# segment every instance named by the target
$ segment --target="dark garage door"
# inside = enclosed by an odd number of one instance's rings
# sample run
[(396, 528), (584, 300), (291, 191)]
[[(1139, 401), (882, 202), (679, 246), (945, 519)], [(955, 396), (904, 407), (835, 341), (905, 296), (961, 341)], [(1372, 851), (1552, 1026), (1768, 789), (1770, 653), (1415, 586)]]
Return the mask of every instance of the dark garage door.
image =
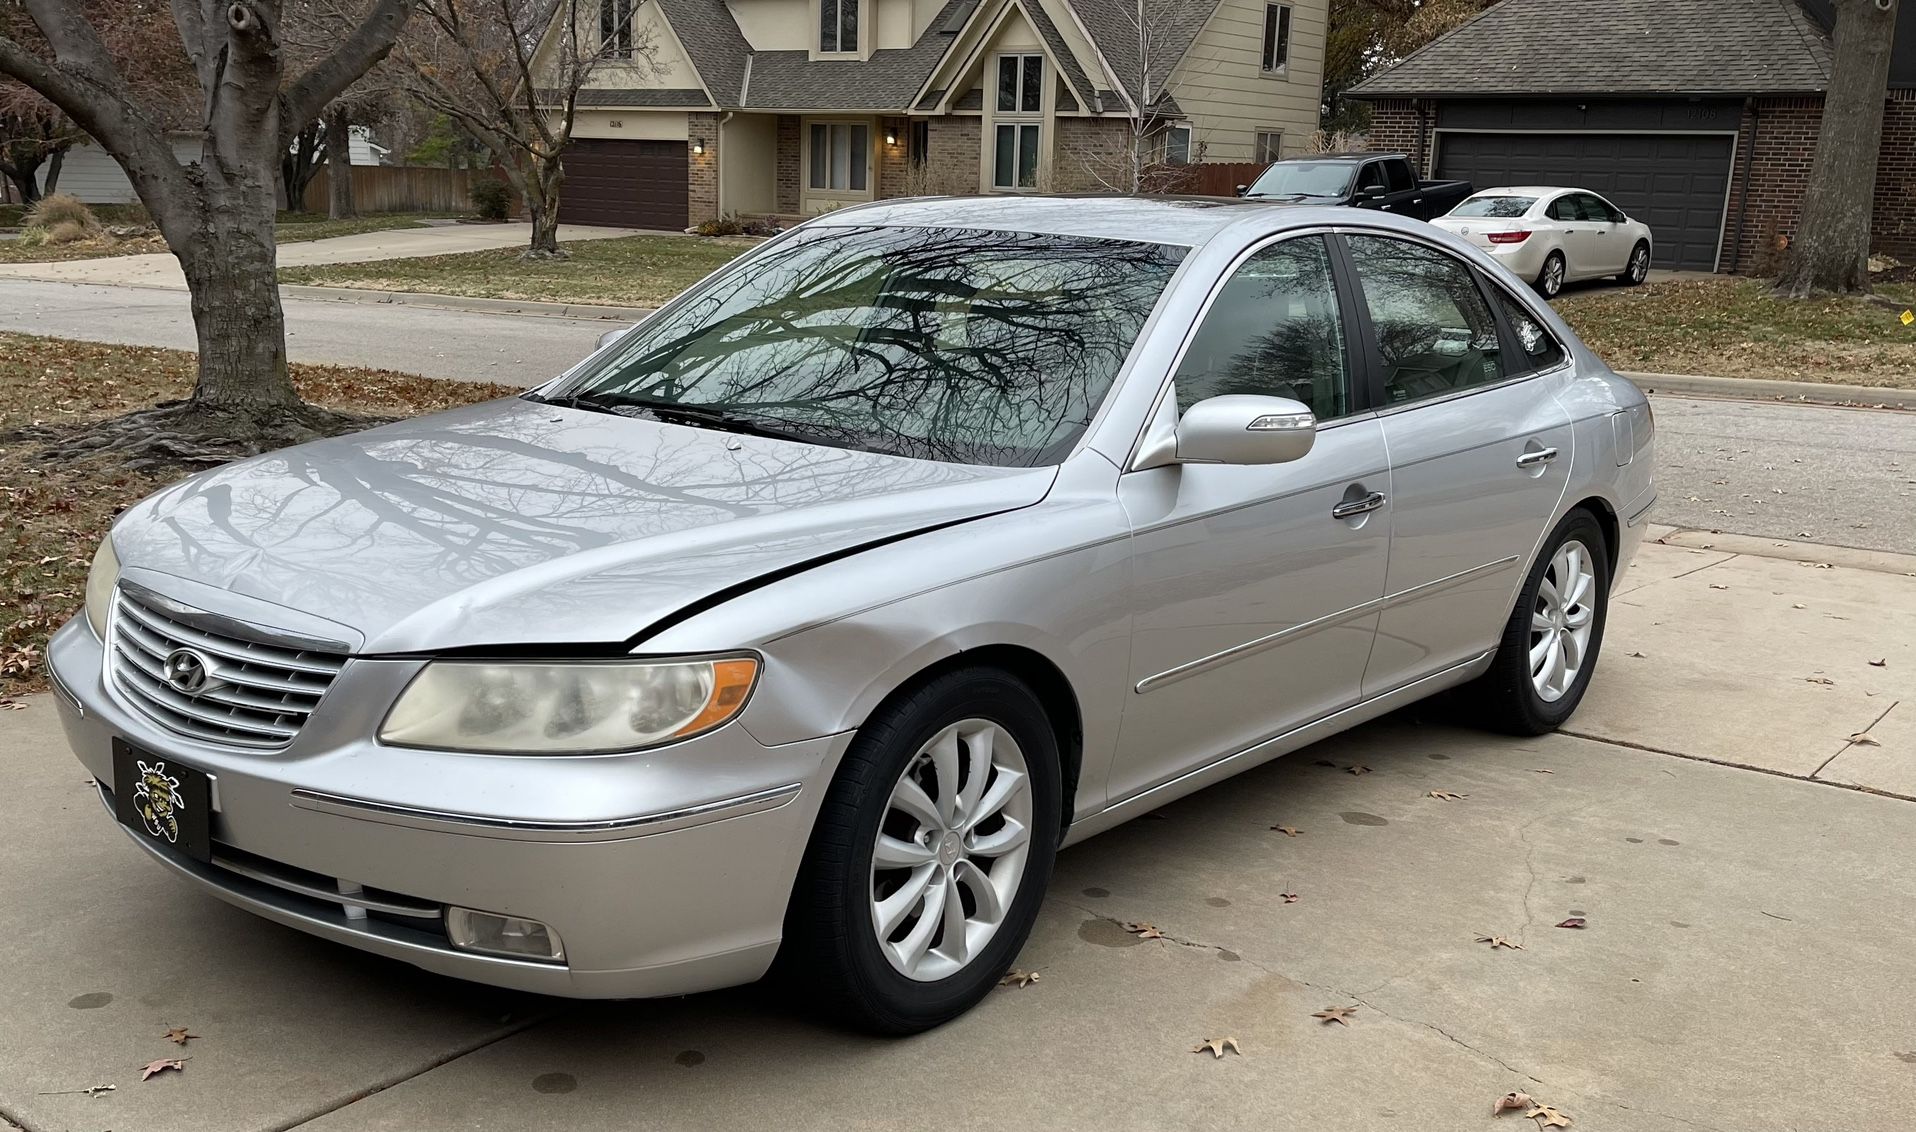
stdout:
[(567, 223), (662, 229), (684, 229), (688, 222), (687, 178), (688, 168), (687, 145), (682, 141), (575, 139), (564, 153), (565, 178), (560, 195), (560, 220)]
[(1709, 271), (1715, 268), (1731, 169), (1732, 137), (1709, 135), (1463, 133), (1440, 133), (1435, 175), (1444, 179), (1466, 179), (1479, 189), (1507, 185), (1584, 187), (1602, 194), (1627, 213), (1652, 227), (1656, 266)]

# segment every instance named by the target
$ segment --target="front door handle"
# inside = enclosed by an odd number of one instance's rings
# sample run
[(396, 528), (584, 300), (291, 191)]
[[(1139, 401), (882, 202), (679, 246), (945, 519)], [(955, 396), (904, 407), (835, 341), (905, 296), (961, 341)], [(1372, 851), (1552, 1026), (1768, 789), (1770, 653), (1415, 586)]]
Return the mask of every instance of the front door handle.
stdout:
[(1549, 447), (1525, 452), (1517, 458), (1516, 463), (1518, 467), (1527, 467), (1552, 461), (1558, 456), (1558, 449), (1554, 447)]
[(1372, 492), (1363, 498), (1339, 503), (1333, 507), (1331, 514), (1334, 519), (1346, 519), (1377, 510), (1386, 504), (1386, 496), (1379, 492)]

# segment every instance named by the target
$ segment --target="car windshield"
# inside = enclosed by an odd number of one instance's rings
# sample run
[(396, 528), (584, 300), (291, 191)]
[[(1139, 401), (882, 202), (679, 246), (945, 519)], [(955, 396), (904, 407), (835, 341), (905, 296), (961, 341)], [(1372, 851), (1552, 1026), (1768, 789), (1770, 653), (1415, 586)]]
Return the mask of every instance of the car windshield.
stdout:
[(1287, 161), (1274, 164), (1263, 172), (1245, 193), (1246, 197), (1279, 199), (1296, 198), (1334, 198), (1346, 195), (1356, 166), (1349, 162)]
[(635, 328), (588, 370), (546, 398), (585, 407), (947, 462), (1023, 466), (1057, 463), (1085, 431), (1186, 249), (1176, 246), (1067, 236), (948, 228), (860, 226), (802, 231), (710, 281), (680, 307)]
[(1459, 217), (1517, 218), (1523, 216), (1536, 202), (1536, 198), (1519, 196), (1482, 196), (1469, 199), (1457, 206), (1449, 215)]

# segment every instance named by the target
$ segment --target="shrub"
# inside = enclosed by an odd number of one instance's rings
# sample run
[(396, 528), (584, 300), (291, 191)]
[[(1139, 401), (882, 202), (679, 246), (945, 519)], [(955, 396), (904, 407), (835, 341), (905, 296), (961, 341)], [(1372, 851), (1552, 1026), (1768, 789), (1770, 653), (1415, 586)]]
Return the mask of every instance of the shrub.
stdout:
[(62, 219), (41, 228), (44, 233), (43, 244), (50, 246), (57, 246), (81, 242), (92, 238), (97, 232), (78, 220)]
[(70, 194), (56, 193), (45, 196), (28, 209), (25, 218), (27, 226), (52, 230), (63, 224), (77, 225), (82, 231), (83, 235), (98, 228), (98, 222), (86, 204)]
[(481, 179), (474, 183), (469, 192), (470, 198), (480, 218), (495, 221), (508, 219), (511, 211), (512, 196), (510, 187), (504, 182), (493, 179)]
[(740, 235), (745, 230), (735, 215), (726, 215), (713, 220), (707, 220), (696, 226), (695, 231), (697, 235), (710, 237)]

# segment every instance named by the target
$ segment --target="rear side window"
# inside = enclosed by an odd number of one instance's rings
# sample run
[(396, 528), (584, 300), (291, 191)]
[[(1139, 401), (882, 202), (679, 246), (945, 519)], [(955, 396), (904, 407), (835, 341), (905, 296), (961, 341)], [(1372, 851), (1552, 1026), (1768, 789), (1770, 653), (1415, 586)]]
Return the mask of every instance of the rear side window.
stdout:
[(1225, 394), (1249, 394), (1292, 398), (1306, 404), (1321, 421), (1349, 413), (1350, 393), (1348, 349), (1331, 272), (1329, 249), (1322, 237), (1299, 237), (1257, 252), (1228, 280), (1204, 318), (1174, 376), (1180, 414), (1201, 400)]
[(1497, 323), (1467, 264), (1433, 248), (1403, 240), (1379, 236), (1351, 236), (1346, 238), (1371, 322), (1377, 350), (1384, 372), (1385, 404), (1404, 403), (1502, 381), (1504, 374)]
[(1407, 162), (1392, 160), (1383, 163), (1389, 182), (1389, 188), (1394, 192), (1400, 192), (1409, 190), (1415, 187), (1415, 183), (1410, 174)]
[(1507, 323), (1516, 338), (1516, 344), (1522, 352), (1519, 359), (1513, 359), (1512, 369), (1546, 370), (1561, 363), (1566, 355), (1565, 351), (1545, 326), (1521, 303), (1500, 288), (1493, 288)]

